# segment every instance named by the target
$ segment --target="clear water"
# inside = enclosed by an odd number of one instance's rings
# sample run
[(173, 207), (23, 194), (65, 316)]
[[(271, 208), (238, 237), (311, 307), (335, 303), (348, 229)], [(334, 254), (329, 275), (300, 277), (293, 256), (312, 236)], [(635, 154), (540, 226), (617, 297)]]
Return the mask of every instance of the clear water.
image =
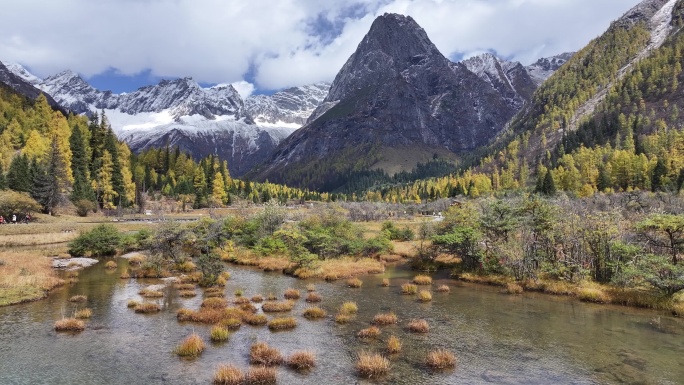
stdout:
[[(346, 288), (344, 282), (302, 281), (275, 273), (265, 273), (248, 268), (229, 266), (232, 276), (226, 289), (228, 299), (240, 287), (248, 298), (255, 294), (282, 293), (288, 287), (299, 288), (304, 296), (306, 283), (315, 283), (329, 317), (323, 320), (307, 321), (300, 314), (307, 305), (301, 298), (292, 312), (300, 324), (294, 331), (272, 333), (265, 327), (244, 326), (221, 345), (208, 343), (205, 352), (196, 360), (181, 360), (171, 352), (180, 341), (194, 331), (208, 339), (210, 326), (177, 322), (175, 314), (180, 307), (198, 308), (203, 298), (180, 299), (174, 289), (169, 288), (161, 303), (164, 311), (151, 315), (136, 314), (126, 306), (128, 299), (139, 299), (137, 293), (141, 287), (158, 281), (121, 280), (119, 276), (126, 263), (122, 260), (117, 271), (107, 272), (101, 263), (81, 273), (78, 283), (52, 293), (47, 300), (21, 305), (0, 308), (0, 384), (210, 384), (218, 364), (229, 363), (248, 369), (248, 347), (256, 341), (266, 341), (286, 355), (296, 350), (307, 349), (316, 352), (319, 365), (307, 375), (299, 374), (284, 367), (277, 369), (280, 384), (339, 384), (362, 383), (419, 384), (684, 384), (684, 320), (653, 311), (581, 303), (568, 298), (531, 294), (516, 296), (501, 294), (495, 288), (459, 283), (436, 275), (432, 288), (446, 282), (453, 290), (448, 294), (434, 292), (432, 303), (418, 303), (415, 297), (401, 295), (399, 286), (415, 274), (402, 268), (391, 268), (384, 274), (363, 278), (364, 284), (360, 289)], [(396, 334), (403, 341), (403, 352), (391, 358), (392, 368), (389, 376), (371, 381), (357, 379), (354, 370), (355, 355), (361, 350), (382, 351), (390, 334)], [(69, 297), (77, 294), (88, 295), (87, 305), (95, 312), (86, 330), (79, 334), (55, 333), (53, 323), (64, 315), (71, 315), (78, 306), (67, 301)], [(357, 331), (368, 326), (374, 314), (392, 310), (399, 316), (399, 325), (383, 327), (380, 341), (362, 342), (354, 337)], [(423, 366), (426, 352), (442, 346), (457, 354), (458, 364), (455, 370), (435, 373)], [(360, 313), (351, 324), (337, 325), (332, 318), (340, 304), (347, 300), (357, 301)], [(427, 335), (409, 334), (404, 327), (412, 318), (426, 318), (432, 329)], [(380, 287), (382, 278), (391, 278), (391, 288)]]

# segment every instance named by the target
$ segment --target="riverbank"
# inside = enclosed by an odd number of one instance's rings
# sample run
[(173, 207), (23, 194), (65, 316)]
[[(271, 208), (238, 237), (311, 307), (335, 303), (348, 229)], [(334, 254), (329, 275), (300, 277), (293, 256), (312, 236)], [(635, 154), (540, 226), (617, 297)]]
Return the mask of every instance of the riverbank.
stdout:
[(38, 254), (34, 251), (22, 251), (5, 250), (0, 252), (0, 306), (5, 306), (27, 302), (45, 298), (50, 290), (63, 285), (65, 281), (58, 276), (58, 272), (53, 268), (52, 259), (42, 254)]

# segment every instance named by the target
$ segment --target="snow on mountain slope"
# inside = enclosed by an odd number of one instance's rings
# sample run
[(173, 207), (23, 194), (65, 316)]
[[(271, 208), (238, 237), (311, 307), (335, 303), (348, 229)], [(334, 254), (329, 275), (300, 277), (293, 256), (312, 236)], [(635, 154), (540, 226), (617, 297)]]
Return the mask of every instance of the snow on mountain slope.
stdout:
[(568, 53), (564, 53), (547, 58), (541, 58), (536, 62), (526, 67), (527, 71), (538, 86), (551, 76), (556, 71), (574, 55), (573, 51)]
[(290, 88), (277, 92), (272, 95), (259, 95), (251, 96), (245, 100), (245, 108), (250, 116), (254, 119), (257, 124), (266, 127), (285, 127), (298, 128), (305, 124), (307, 120), (312, 113), (320, 104), (326, 96), (330, 87), (330, 83), (324, 82), (314, 84)]
[(5, 63), (5, 67), (11, 72), (25, 81), (33, 85), (35, 85), (40, 82), (41, 79), (31, 73), (21, 65), (17, 63)]

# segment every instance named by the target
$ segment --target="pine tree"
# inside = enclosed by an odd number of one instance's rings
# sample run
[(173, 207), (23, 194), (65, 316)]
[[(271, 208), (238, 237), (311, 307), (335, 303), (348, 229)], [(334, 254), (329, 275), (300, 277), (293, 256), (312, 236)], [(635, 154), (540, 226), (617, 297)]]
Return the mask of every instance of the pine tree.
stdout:
[(87, 155), (85, 145), (80, 128), (75, 126), (70, 137), (70, 146), (72, 153), (72, 173), (74, 177), (74, 183), (71, 196), (71, 200), (75, 202), (79, 200), (89, 200), (93, 201), (95, 198), (89, 178), (88, 156)]
[(551, 171), (549, 170), (546, 174), (544, 178), (542, 188), (542, 192), (543, 194), (551, 196), (556, 194), (556, 188), (553, 176)]
[(20, 155), (13, 158), (7, 174), (7, 184), (9, 189), (24, 192), (30, 192), (32, 188), (32, 179), (29, 177), (30, 173), (30, 165), (28, 157), (25, 155)]
[(654, 167), (651, 183), (651, 188), (653, 192), (660, 190), (663, 186), (663, 179), (667, 174), (667, 168), (665, 163), (662, 158), (658, 158), (655, 168)]
[(68, 167), (64, 162), (58, 146), (57, 136), (53, 136), (50, 147), (50, 152), (48, 158), (47, 168), (38, 166), (34, 173), (34, 187), (31, 195), (42, 205), (44, 213), (52, 215), (55, 207), (64, 201), (64, 195), (68, 181), (66, 177)]

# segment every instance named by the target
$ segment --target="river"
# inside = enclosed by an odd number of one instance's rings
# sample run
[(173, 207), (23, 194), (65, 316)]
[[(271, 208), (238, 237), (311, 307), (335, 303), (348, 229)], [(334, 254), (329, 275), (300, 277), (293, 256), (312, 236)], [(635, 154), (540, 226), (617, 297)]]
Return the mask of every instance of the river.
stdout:
[[(282, 384), (342, 384), (365, 383), (416, 384), (684, 384), (684, 320), (659, 312), (623, 307), (582, 303), (572, 299), (541, 294), (509, 295), (499, 293), (497, 288), (457, 282), (440, 275), (434, 276), (432, 303), (419, 303), (414, 296), (400, 295), (400, 286), (416, 274), (403, 267), (391, 267), (383, 274), (361, 278), (365, 284), (359, 289), (347, 288), (343, 282), (303, 281), (276, 273), (266, 273), (249, 268), (228, 266), (232, 276), (226, 287), (226, 298), (232, 298), (235, 289), (243, 289), (245, 296), (273, 293), (281, 295), (288, 286), (300, 289), (304, 297), (307, 283), (314, 283), (323, 300), (319, 305), (329, 313), (325, 320), (309, 321), (300, 315), (307, 305), (301, 298), (292, 312), (299, 324), (295, 331), (271, 332), (265, 327), (242, 326), (223, 344), (211, 344), (208, 340), (210, 326), (176, 321), (176, 312), (180, 307), (198, 308), (203, 295), (188, 299), (179, 298), (175, 289), (167, 288), (165, 297), (157, 301), (164, 306), (162, 312), (151, 315), (136, 314), (126, 306), (129, 299), (139, 299), (138, 290), (156, 280), (123, 280), (119, 277), (127, 262), (120, 260), (118, 270), (106, 271), (102, 262), (81, 272), (78, 283), (53, 291), (47, 300), (0, 308), (0, 384), (210, 384), (218, 364), (229, 363), (247, 370), (250, 344), (263, 340), (287, 355), (296, 350), (307, 349), (316, 353), (318, 366), (308, 374), (299, 374), (284, 367), (278, 368), (278, 382)], [(355, 355), (362, 350), (382, 351), (390, 334), (398, 336), (403, 342), (402, 352), (391, 358), (391, 374), (376, 380), (360, 380), (354, 372)], [(67, 301), (75, 294), (86, 294), (93, 315), (85, 331), (77, 334), (54, 332), (54, 322), (80, 307)], [(380, 340), (365, 342), (354, 337), (357, 331), (368, 326), (374, 314), (393, 310), (399, 318), (398, 325), (383, 327)], [(458, 364), (454, 371), (432, 372), (423, 365), (427, 352), (438, 347), (446, 348), (457, 354)], [(208, 348), (195, 360), (180, 359), (172, 353), (175, 346), (193, 330), (205, 338)], [(349, 300), (357, 302), (360, 311), (352, 323), (337, 325), (332, 318), (340, 304)], [(405, 329), (406, 323), (413, 318), (427, 319), (432, 330), (426, 335), (410, 334)], [(444, 282), (451, 287), (451, 293), (437, 293), (434, 289)], [(382, 278), (390, 278), (390, 287), (381, 287)]]

